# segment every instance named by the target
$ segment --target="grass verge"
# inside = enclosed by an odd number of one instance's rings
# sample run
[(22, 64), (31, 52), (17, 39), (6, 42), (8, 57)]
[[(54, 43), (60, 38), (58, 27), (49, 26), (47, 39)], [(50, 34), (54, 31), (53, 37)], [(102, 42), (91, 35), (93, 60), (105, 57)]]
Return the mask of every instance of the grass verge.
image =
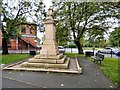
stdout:
[[(120, 79), (117, 77), (119, 76), (118, 73), (119, 73), (118, 68), (118, 58), (104, 58), (104, 62), (103, 60), (102, 65), (98, 65), (98, 67), (104, 74), (106, 76), (110, 79), (118, 86), (120, 85)], [(93, 61), (93, 59), (89, 57), (87, 58), (91, 61)]]
[[(1, 59), (0, 57), (1, 60), (1, 63), (4, 64), (5, 64), (13, 62), (24, 59), (32, 57), (28, 54), (9, 54), (7, 55), (0, 55)], [(79, 57), (84, 57), (84, 54), (80, 55), (81, 54), (71, 53), (65, 53), (66, 56), (71, 57), (76, 57), (74, 56)]]
[(65, 53), (63, 54), (69, 57), (86, 57), (84, 56), (86, 55), (82, 54), (70, 53)]
[(10, 54), (6, 55), (0, 55), (1, 58), (2, 56), (2, 62), (0, 63), (5, 64), (13, 62), (24, 59), (31, 57), (29, 54)]

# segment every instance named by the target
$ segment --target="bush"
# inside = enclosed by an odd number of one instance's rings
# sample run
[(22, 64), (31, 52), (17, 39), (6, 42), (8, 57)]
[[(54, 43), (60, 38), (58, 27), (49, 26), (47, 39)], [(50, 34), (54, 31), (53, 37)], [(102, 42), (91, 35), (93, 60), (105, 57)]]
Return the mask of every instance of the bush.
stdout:
[(63, 47), (68, 48), (68, 47), (71, 48), (76, 48), (78, 47), (74, 44), (69, 44), (71, 45), (66, 45)]

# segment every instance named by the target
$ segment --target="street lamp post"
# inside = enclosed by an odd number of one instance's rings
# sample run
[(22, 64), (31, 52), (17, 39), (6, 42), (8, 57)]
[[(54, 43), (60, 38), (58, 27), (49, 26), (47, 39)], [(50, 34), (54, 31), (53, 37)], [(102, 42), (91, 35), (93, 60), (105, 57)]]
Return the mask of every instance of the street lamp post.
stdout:
[(94, 42), (93, 52), (95, 56), (95, 42), (98, 37), (95, 37)]
[(95, 55), (94, 51), (95, 53), (95, 43), (96, 39), (100, 38), (101, 36), (100, 37), (99, 35), (95, 37), (94, 42), (94, 46), (93, 51), (94, 55)]

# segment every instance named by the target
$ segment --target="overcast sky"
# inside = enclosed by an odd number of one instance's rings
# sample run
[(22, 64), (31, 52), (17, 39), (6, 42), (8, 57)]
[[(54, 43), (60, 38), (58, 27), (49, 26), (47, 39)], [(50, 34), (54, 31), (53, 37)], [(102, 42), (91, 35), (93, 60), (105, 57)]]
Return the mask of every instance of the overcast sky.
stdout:
[(46, 12), (51, 5), (52, 7), (52, 2), (51, 1), (53, 0), (43, 0), (43, 4), (44, 3), (46, 7)]

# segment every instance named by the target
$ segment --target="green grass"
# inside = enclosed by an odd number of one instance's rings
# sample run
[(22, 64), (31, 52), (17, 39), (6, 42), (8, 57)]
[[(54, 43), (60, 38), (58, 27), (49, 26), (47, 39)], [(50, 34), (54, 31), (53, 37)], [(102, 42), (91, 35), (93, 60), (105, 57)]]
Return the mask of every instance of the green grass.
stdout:
[[(83, 50), (93, 50), (93, 47), (83, 47)], [(104, 48), (95, 48), (95, 50), (99, 50)]]
[(84, 57), (86, 55), (82, 54), (70, 53), (65, 53), (63, 54), (69, 57)]
[[(102, 61), (102, 65), (98, 65), (98, 67), (104, 74), (106, 76), (114, 82), (117, 86), (120, 85), (120, 80), (118, 78), (118, 74), (120, 71), (118, 73), (118, 58), (105, 58), (103, 62)], [(89, 57), (88, 59), (91, 61), (94, 61)]]
[(2, 56), (2, 64), (5, 64), (13, 62), (24, 59), (31, 57), (29, 54), (10, 54), (6, 55), (0, 55), (1, 58)]
[[(9, 54), (7, 55), (0, 55), (0, 59), (2, 60), (1, 63), (4, 64), (10, 63), (13, 62), (24, 59), (31, 57), (29, 54)], [(69, 53), (65, 53), (66, 56), (71, 57), (84, 57), (84, 54), (80, 55), (81, 54)]]

